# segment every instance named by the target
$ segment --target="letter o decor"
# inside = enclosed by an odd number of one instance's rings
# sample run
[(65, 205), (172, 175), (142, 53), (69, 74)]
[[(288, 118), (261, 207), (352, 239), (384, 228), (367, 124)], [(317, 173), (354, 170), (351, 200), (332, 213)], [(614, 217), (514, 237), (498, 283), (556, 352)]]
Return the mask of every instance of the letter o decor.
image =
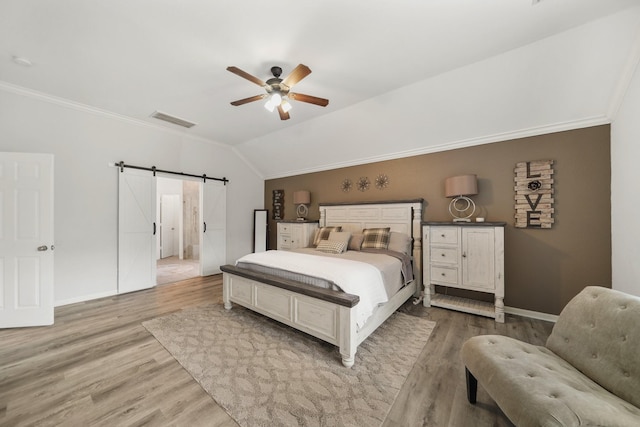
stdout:
[(521, 162), (516, 164), (515, 173), (515, 228), (541, 228), (550, 229), (554, 221), (553, 215), (554, 211), (553, 205), (554, 201), (553, 177), (554, 171), (552, 167), (553, 160), (543, 160), (539, 161)]

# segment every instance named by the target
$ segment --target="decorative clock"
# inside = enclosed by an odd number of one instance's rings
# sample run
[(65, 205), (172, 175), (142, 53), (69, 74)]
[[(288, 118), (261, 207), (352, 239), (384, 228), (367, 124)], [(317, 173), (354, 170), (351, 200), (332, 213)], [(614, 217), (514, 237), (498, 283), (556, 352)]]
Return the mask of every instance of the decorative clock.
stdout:
[(357, 189), (362, 192), (363, 192), (368, 190), (370, 186), (370, 181), (368, 177), (360, 177), (357, 182)]
[(538, 191), (542, 187), (542, 183), (538, 180), (532, 180), (534, 181), (530, 181), (527, 185), (527, 188), (532, 191)]
[(344, 192), (348, 192), (352, 189), (353, 185), (351, 179), (347, 178), (343, 180), (341, 184), (341, 190)]
[(388, 176), (384, 174), (379, 174), (375, 179), (375, 186), (377, 189), (382, 190), (388, 186), (389, 184), (389, 180)]
[(554, 183), (553, 177), (554, 171), (552, 167), (553, 160), (543, 160), (539, 161), (521, 162), (516, 164), (515, 173), (515, 189), (516, 193), (515, 198), (515, 228), (541, 228), (550, 229), (554, 221), (553, 215), (554, 211), (553, 205)]

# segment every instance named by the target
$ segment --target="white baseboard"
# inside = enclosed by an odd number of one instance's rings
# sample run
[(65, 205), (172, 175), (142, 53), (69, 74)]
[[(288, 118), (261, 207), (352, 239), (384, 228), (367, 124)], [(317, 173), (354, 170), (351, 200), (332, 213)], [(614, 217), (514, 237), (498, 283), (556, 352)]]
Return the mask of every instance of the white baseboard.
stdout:
[(83, 302), (96, 299), (113, 296), (118, 294), (116, 290), (95, 294), (72, 298), (67, 300), (55, 301), (54, 306), (57, 307), (63, 306), (76, 303)]
[(510, 307), (505, 306), (505, 313), (510, 314), (546, 321), (556, 323), (558, 316), (546, 313), (539, 312)]

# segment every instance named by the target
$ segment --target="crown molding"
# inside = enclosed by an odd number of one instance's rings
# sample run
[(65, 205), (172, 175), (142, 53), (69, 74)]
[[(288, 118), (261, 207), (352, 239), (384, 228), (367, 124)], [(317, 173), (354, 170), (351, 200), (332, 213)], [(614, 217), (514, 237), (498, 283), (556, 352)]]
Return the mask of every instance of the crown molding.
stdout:
[(342, 162), (327, 164), (316, 167), (304, 169), (292, 170), (272, 175), (268, 175), (263, 179), (276, 179), (305, 174), (384, 161), (433, 153), (505, 141), (577, 129), (610, 124), (611, 120), (605, 115), (601, 115), (582, 119), (535, 127), (514, 131), (499, 133), (480, 137), (461, 140), (442, 144), (423, 147), (416, 149), (397, 152), (383, 155), (366, 157)]
[(213, 145), (230, 151), (234, 154), (248, 167), (255, 173), (257, 177), (264, 180), (263, 174), (234, 147), (205, 138), (189, 134), (182, 131), (171, 129), (141, 120), (129, 117), (101, 109), (54, 96), (1, 81), (0, 82), (0, 90), (12, 93), (45, 102), (87, 113), (100, 116), (135, 125), (173, 134), (194, 141)]
[(51, 95), (41, 92), (8, 83), (0, 80), (0, 90), (63, 107), (86, 113), (113, 119), (118, 121), (168, 133), (199, 142), (215, 145), (225, 149), (230, 149), (230, 146), (222, 143), (198, 136), (187, 133), (183, 131), (176, 130), (119, 114), (106, 110)]

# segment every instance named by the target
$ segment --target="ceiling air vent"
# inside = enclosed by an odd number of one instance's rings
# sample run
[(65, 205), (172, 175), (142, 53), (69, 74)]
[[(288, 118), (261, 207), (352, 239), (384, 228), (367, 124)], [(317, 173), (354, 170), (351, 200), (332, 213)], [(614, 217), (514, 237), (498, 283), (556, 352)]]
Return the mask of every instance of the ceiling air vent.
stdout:
[(151, 117), (171, 123), (177, 125), (187, 128), (191, 128), (197, 124), (194, 123), (159, 111), (155, 111), (151, 116)]

